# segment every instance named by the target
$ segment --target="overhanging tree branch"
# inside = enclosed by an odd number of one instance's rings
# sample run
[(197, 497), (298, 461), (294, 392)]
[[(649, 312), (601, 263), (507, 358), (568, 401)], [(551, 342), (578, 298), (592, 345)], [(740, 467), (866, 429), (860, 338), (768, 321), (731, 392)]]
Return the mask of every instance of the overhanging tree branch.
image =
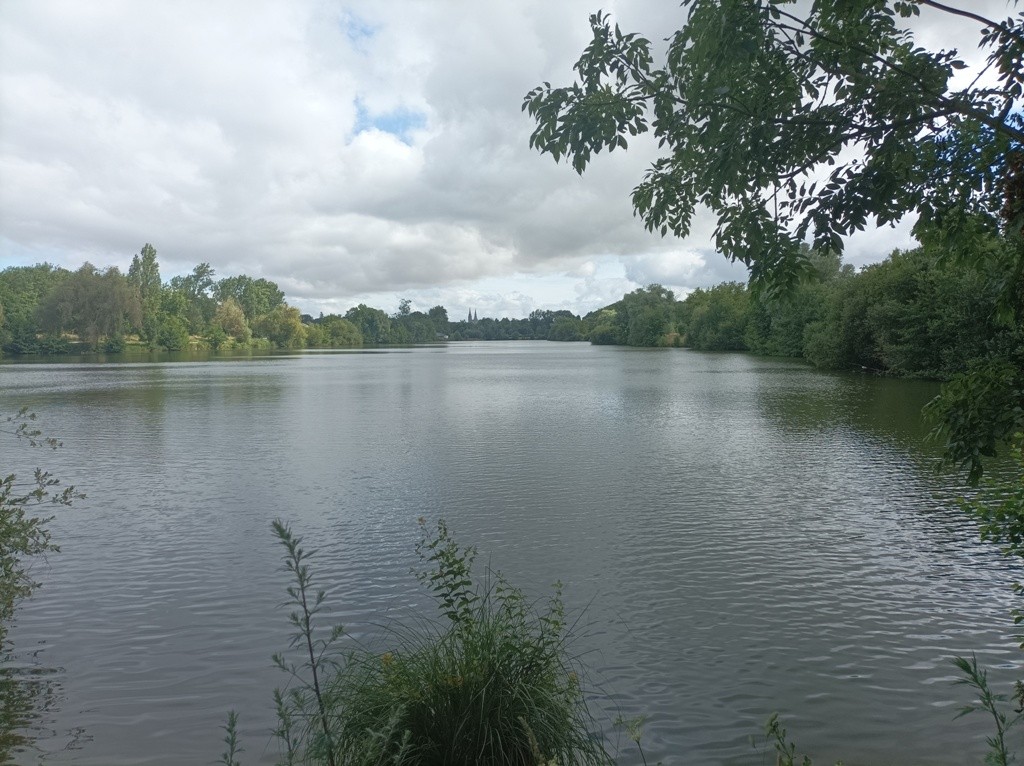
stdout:
[(1003, 36), (1016, 41), (1016, 42), (1024, 44), (1024, 36), (1016, 32), (1002, 23), (991, 20), (973, 12), (949, 6), (934, 0), (915, 0), (918, 4), (936, 9), (943, 12), (973, 20), (985, 26), (996, 30)]

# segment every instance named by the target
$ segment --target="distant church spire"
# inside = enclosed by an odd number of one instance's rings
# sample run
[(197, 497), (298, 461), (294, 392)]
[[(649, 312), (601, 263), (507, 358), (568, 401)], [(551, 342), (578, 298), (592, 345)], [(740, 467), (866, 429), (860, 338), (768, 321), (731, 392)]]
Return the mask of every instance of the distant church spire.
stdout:
[(473, 312), (473, 321), (476, 322), (478, 321), (477, 313), (475, 309)]

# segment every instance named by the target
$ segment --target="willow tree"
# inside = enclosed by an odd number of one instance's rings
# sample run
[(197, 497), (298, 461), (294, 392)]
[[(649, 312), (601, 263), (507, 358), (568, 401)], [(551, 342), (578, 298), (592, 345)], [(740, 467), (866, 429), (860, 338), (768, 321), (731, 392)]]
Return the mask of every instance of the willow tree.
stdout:
[(138, 293), (115, 266), (102, 271), (87, 262), (52, 289), (42, 301), (37, 310), (40, 326), (46, 331), (57, 333), (71, 331), (94, 347), (98, 347), (101, 339), (121, 334), (129, 327), (141, 325), (142, 312)]
[[(1001, 279), (1000, 311), (1004, 321), (1019, 323), (1024, 313), (1024, 124), (1020, 104), (1024, 87), (1024, 15), (998, 20), (933, 0), (682, 0), (685, 21), (657, 57), (650, 40), (622, 30), (603, 12), (590, 17), (593, 38), (576, 64), (577, 81), (567, 87), (540, 86), (526, 95), (523, 107), (536, 121), (530, 145), (583, 172), (597, 153), (627, 148), (632, 137), (651, 132), (662, 151), (632, 193), (633, 208), (649, 230), (686, 237), (699, 208), (715, 217), (714, 245), (725, 257), (748, 266), (752, 285), (771, 294), (789, 289), (814, 271), (803, 244), (839, 252), (850, 233), (914, 216), (918, 235), (940, 237), (950, 251), (988, 260), (984, 267)], [(981, 457), (1024, 424), (1024, 351), (1011, 349), (1000, 356), (1007, 364), (966, 385), (975, 392), (999, 387), (991, 407), (970, 409), (969, 401), (951, 389), (945, 412), (952, 457), (979, 475)], [(958, 41), (973, 31), (986, 56), (975, 73), (954, 49), (927, 50), (915, 43), (912, 20), (923, 12), (956, 19)], [(995, 234), (1004, 245), (984, 252), (973, 246), (981, 236)]]

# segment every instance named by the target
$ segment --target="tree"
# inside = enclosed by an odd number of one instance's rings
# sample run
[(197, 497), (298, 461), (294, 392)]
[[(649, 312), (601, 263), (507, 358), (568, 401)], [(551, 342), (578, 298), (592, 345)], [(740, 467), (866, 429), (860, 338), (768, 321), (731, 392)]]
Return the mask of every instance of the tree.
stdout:
[(533, 338), (547, 338), (550, 329), (554, 321), (555, 313), (550, 310), (535, 309), (530, 314), (528, 318), (531, 328)]
[[(814, 271), (803, 245), (809, 238), (818, 250), (842, 251), (844, 237), (873, 223), (890, 224), (907, 215), (917, 215), (916, 234), (944, 238), (951, 251), (974, 257), (978, 237), (1000, 235), (1007, 245), (985, 253), (998, 260), (1001, 290), (996, 312), (1004, 321), (1020, 323), (1024, 314), (1024, 115), (1019, 105), (1024, 91), (1024, 15), (998, 22), (935, 0), (847, 0), (798, 5), (794, 0), (682, 0), (688, 15), (685, 26), (670, 37), (664, 58), (656, 63), (649, 40), (620, 30), (604, 13), (590, 17), (593, 38), (575, 66), (579, 80), (566, 88), (543, 84), (526, 95), (522, 107), (537, 121), (530, 145), (559, 159), (566, 157), (581, 174), (596, 152), (628, 148), (628, 138), (651, 131), (666, 153), (654, 162), (632, 194), (633, 208), (649, 230), (686, 237), (698, 204), (716, 216), (715, 243), (721, 253), (748, 266), (752, 285), (769, 293), (786, 292)], [(1024, 348), (998, 355), (942, 395), (950, 458), (980, 476), (980, 455), (1024, 426)], [(926, 51), (901, 24), (924, 10), (952, 15), (976, 29), (979, 45), (989, 52), (987, 62), (966, 87), (952, 87), (952, 75), (967, 67), (954, 50)], [(987, 411), (976, 418), (961, 417), (974, 396), (992, 390), (994, 401), (1014, 403), (1015, 418), (997, 418)], [(987, 434), (956, 433), (968, 423)]]
[(198, 334), (203, 332), (212, 318), (218, 302), (210, 295), (214, 285), (213, 279), (215, 272), (206, 262), (197, 265), (189, 275), (173, 277), (169, 285), (185, 299), (185, 305), (173, 313), (187, 320), (191, 332)]
[[(49, 695), (34, 676), (32, 669), (19, 671), (10, 653), (11, 644), (7, 637), (18, 603), (30, 597), (39, 585), (32, 570), (33, 560), (61, 550), (52, 538), (49, 526), (56, 506), (70, 506), (75, 499), (85, 498), (72, 487), (59, 488), (59, 480), (38, 467), (29, 481), (13, 473), (0, 472), (0, 654), (3, 658), (3, 672), (0, 676), (0, 761), (7, 763), (28, 741), (19, 732), (45, 708)], [(45, 437), (35, 425), (36, 415), (23, 409), (15, 415), (6, 417), (0, 427), (0, 433), (26, 446), (56, 449), (61, 446), (58, 440)], [(12, 450), (5, 450), (6, 469), (11, 469)]]
[(357, 347), (362, 345), (363, 339), (359, 329), (350, 321), (340, 316), (332, 314), (322, 318), (313, 326), (318, 326), (323, 329), (326, 335), (326, 345), (334, 347)]
[(274, 282), (261, 278), (255, 279), (245, 274), (221, 279), (212, 290), (217, 300), (223, 302), (230, 298), (234, 299), (242, 309), (248, 322), (252, 324), (261, 317), (284, 305), (284, 294)]
[(427, 314), (434, 326), (435, 332), (445, 336), (449, 333), (449, 318), (446, 308), (441, 305), (430, 308)]
[(356, 326), (360, 333), (364, 342), (372, 344), (385, 344), (390, 342), (391, 322), (388, 316), (379, 309), (368, 307), (363, 303), (346, 311), (344, 318)]
[(214, 284), (213, 279), (215, 272), (208, 263), (203, 262), (195, 266), (191, 273), (183, 277), (179, 276), (172, 278), (170, 285), (174, 288), (181, 289), (191, 301), (201, 297), (209, 297)]
[(429, 343), (437, 340), (437, 332), (435, 324), (428, 315), (418, 311), (405, 314), (400, 313), (393, 318), (389, 343)]
[(0, 271), (0, 304), (3, 308), (4, 321), (0, 328), (0, 344), (4, 351), (19, 354), (39, 351), (37, 336), (41, 329), (38, 322), (37, 309), (41, 300), (70, 275), (69, 271), (44, 263), (29, 267), (11, 267)]
[(128, 281), (138, 291), (141, 307), (141, 334), (144, 340), (152, 341), (156, 336), (161, 306), (161, 293), (163, 289), (155, 249), (151, 244), (146, 243), (139, 254), (134, 256), (128, 272)]
[(248, 343), (251, 339), (251, 331), (242, 309), (234, 298), (229, 297), (217, 307), (212, 320), (211, 325), (222, 330), (225, 335), (233, 338), (235, 342), (243, 345)]
[[(0, 479), (0, 650), (6, 642), (6, 630), (18, 602), (29, 596), (38, 585), (26, 565), (31, 558), (60, 550), (52, 541), (48, 526), (53, 516), (33, 516), (30, 511), (45, 504), (70, 506), (72, 500), (85, 497), (72, 486), (58, 490), (59, 481), (48, 473), (36, 468), (33, 480), (21, 483), (13, 473)], [(15, 415), (6, 417), (1, 432), (28, 446), (56, 449), (62, 445), (58, 440), (43, 436), (35, 425), (36, 415), (24, 409)]]
[(155, 339), (158, 344), (168, 351), (179, 351), (187, 349), (190, 343), (190, 334), (188, 325), (180, 316), (166, 315), (158, 325)]
[(267, 338), (280, 348), (300, 348), (304, 346), (305, 338), (305, 330), (301, 320), (299, 309), (285, 305), (281, 305), (261, 317), (254, 323), (253, 330), (254, 334)]
[[(627, 294), (619, 301), (609, 306), (589, 314), (582, 320), (582, 326), (593, 345), (659, 346), (672, 345), (676, 336), (674, 316), (677, 305), (673, 292), (656, 283), (644, 288), (640, 288)], [(571, 312), (563, 311), (555, 312), (552, 316), (572, 317)], [(551, 337), (546, 334), (539, 337)]]
[[(842, 265), (838, 253), (814, 251), (807, 248), (807, 257), (819, 278), (796, 287), (787, 294), (771, 296), (757, 293), (751, 295), (745, 342), (749, 350), (759, 354), (778, 356), (797, 357), (805, 356), (805, 343), (809, 326), (822, 322), (827, 309), (831, 305), (840, 283), (854, 277), (853, 266)], [(832, 338), (822, 337), (827, 342)]]
[(547, 336), (547, 339), (553, 341), (577, 341), (582, 340), (582, 322), (578, 317), (572, 316), (566, 316), (561, 314), (555, 317)]
[(652, 284), (645, 288), (640, 288), (624, 296), (619, 305), (617, 316), (622, 324), (625, 336), (625, 344), (633, 346), (657, 346), (665, 344), (667, 335), (675, 331), (672, 322), (675, 299), (673, 292), (657, 284)]
[(614, 307), (607, 307), (587, 315), (584, 319), (584, 325), (587, 329), (587, 335), (591, 343), (595, 345), (618, 345), (624, 343), (624, 336), (625, 332), (619, 320), (619, 313)]
[(211, 350), (220, 350), (228, 342), (229, 337), (222, 327), (212, 322), (205, 336), (205, 340)]
[(749, 293), (743, 284), (730, 282), (718, 285), (708, 290), (697, 289), (686, 298), (683, 305), (685, 321), (685, 345), (704, 351), (733, 351), (746, 349), (745, 339), (749, 310)]
[[(160, 309), (154, 337), (148, 341), (152, 347), (163, 345), (166, 349), (168, 342), (177, 347), (183, 347), (181, 343), (187, 344), (192, 326), (198, 326), (202, 321), (202, 309), (194, 300), (186, 287), (167, 287), (162, 293)], [(204, 301), (210, 300), (207, 296), (200, 294), (197, 300)], [(180, 278), (175, 278), (172, 283), (176, 281), (181, 285)], [(186, 338), (181, 340), (182, 330)]]
[(50, 292), (39, 306), (38, 315), (41, 327), (45, 330), (58, 333), (68, 330), (72, 331), (96, 348), (101, 338), (122, 333), (127, 325), (138, 325), (141, 321), (141, 308), (137, 294), (115, 266), (101, 272), (89, 263), (85, 263), (80, 269), (61, 282)]
[[(656, 66), (648, 39), (621, 32), (604, 13), (591, 16), (593, 39), (575, 66), (580, 81), (562, 89), (545, 84), (528, 93), (523, 106), (537, 121), (530, 145), (570, 162), (581, 174), (596, 152), (627, 147), (627, 137), (651, 131), (668, 153), (656, 161), (633, 193), (633, 207), (650, 230), (687, 236), (696, 206), (706, 206), (717, 216), (716, 245), (725, 256), (748, 265), (755, 285), (789, 286), (810, 269), (800, 245), (811, 235), (817, 248), (841, 251), (844, 236), (864, 228), (870, 219), (882, 225), (916, 212), (921, 226), (976, 217), (996, 231), (1005, 197), (1024, 201), (1023, 119), (1017, 105), (1024, 89), (1024, 20), (993, 21), (928, 0), (851, 0), (815, 3), (801, 16), (793, 0), (682, 0), (689, 19), (670, 39), (664, 62)], [(949, 87), (953, 72), (966, 66), (953, 50), (927, 51), (898, 22), (920, 13), (922, 7), (962, 16), (978, 26), (980, 44), (991, 51), (988, 66), (997, 72), (998, 86)], [(1013, 211), (1019, 233), (1024, 208)]]

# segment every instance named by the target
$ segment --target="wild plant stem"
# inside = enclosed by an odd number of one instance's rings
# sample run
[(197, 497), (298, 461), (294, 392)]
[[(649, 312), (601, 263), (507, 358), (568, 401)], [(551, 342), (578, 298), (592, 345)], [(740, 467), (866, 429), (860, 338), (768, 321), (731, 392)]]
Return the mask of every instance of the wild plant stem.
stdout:
[(1010, 761), (1010, 755), (1007, 749), (1005, 738), (1007, 729), (1018, 721), (1020, 717), (1008, 722), (1005, 716), (999, 711), (998, 703), (1002, 698), (992, 693), (988, 683), (986, 671), (978, 667), (977, 660), (972, 654), (970, 661), (963, 657), (955, 657), (953, 662), (961, 671), (965, 677), (955, 682), (968, 685), (976, 689), (978, 693), (978, 704), (963, 707), (957, 718), (977, 710), (985, 710), (993, 717), (997, 735), (988, 739), (991, 751), (986, 761), (1001, 766), (1007, 766)]
[(334, 755), (334, 749), (329, 730), (326, 709), (322, 696), (319, 682), (318, 665), (312, 639), (312, 628), (311, 617), (307, 602), (305, 578), (299, 577), (299, 590), (301, 605), (303, 612), (303, 631), (309, 657), (314, 693), (316, 698), (322, 726), (327, 747), (328, 766), (336, 766)]
[(314, 645), (312, 616), (318, 610), (323, 594), (318, 594), (315, 607), (309, 607), (307, 592), (312, 580), (308, 567), (303, 562), (306, 554), (300, 546), (301, 538), (293, 536), (289, 527), (279, 520), (272, 521), (272, 527), (276, 535), (287, 550), (287, 569), (293, 573), (298, 586), (297, 590), (289, 588), (289, 593), (301, 610), (301, 616), (293, 613), (292, 618), (305, 645), (308, 655), (313, 689), (327, 750), (327, 766), (336, 766), (335, 751), (328, 722), (327, 708), (322, 695), (319, 676), (319, 662)]

